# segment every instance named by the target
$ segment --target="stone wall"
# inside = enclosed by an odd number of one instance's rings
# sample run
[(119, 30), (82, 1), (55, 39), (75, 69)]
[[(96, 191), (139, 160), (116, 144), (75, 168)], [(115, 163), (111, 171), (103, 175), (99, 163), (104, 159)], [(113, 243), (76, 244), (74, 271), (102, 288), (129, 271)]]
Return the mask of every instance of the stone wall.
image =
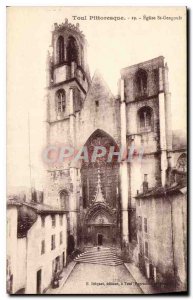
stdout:
[(18, 222), (18, 213), (17, 206), (9, 206), (7, 210), (7, 280), (11, 279), (10, 276), (12, 276), (12, 292), (10, 289), (10, 282), (11, 281), (7, 282), (7, 286), (8, 292), (15, 293), (19, 290), (25, 287), (26, 279), (26, 238), (19, 239), (17, 238)]
[(126, 102), (131, 102), (136, 100), (136, 92), (135, 79), (135, 75), (138, 70), (142, 69), (146, 71), (148, 76), (147, 83), (147, 91), (146, 95), (147, 95), (145, 98), (151, 97), (157, 95), (159, 90), (159, 69), (160, 67), (164, 67), (164, 58), (165, 57), (161, 56), (154, 59), (143, 62), (129, 67), (123, 68), (121, 71), (121, 77), (125, 79), (125, 92)]
[[(58, 255), (62, 261), (63, 251), (65, 254), (64, 256), (66, 260), (67, 240), (67, 228), (66, 217), (67, 216), (63, 215), (63, 225), (60, 224), (59, 216), (57, 213), (56, 218), (56, 224), (54, 228), (52, 225), (52, 220), (50, 215), (45, 216), (45, 225), (46, 226), (42, 227), (41, 222), (41, 216), (39, 216), (35, 224), (31, 228), (28, 232), (27, 239), (28, 248), (27, 249), (27, 271), (26, 294), (36, 294), (36, 281), (37, 271), (41, 269), (42, 276), (41, 285), (41, 292), (48, 288), (51, 283), (53, 276), (53, 262)], [(51, 250), (51, 235), (55, 233), (55, 249)], [(42, 240), (45, 240), (45, 253), (41, 255), (41, 244)], [(60, 244), (60, 231), (63, 235), (63, 240), (62, 244)], [(59, 263), (62, 269), (62, 262)]]
[[(153, 280), (157, 282), (166, 282), (167, 286), (164, 288), (169, 289), (169, 284), (180, 290), (186, 290), (186, 260), (187, 248), (186, 230), (187, 232), (186, 223), (187, 214), (186, 209), (186, 196), (179, 191), (177, 193), (165, 196), (150, 196), (147, 198), (141, 198), (136, 200), (136, 214), (138, 222), (137, 230), (138, 248), (138, 255), (141, 254), (144, 265), (144, 270), (147, 277), (150, 278), (149, 267), (151, 265), (155, 268)], [(146, 241), (148, 245), (148, 254), (145, 253), (145, 245)], [(147, 233), (145, 229), (145, 217), (147, 221)], [(140, 258), (136, 256), (138, 264)]]

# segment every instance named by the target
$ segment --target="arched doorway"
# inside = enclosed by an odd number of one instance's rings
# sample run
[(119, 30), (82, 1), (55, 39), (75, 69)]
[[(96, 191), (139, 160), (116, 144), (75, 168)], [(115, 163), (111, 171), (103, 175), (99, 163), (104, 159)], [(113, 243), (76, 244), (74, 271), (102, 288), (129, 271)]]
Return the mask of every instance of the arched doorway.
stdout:
[(95, 246), (113, 246), (116, 244), (117, 228), (117, 224), (116, 213), (109, 208), (104, 201), (103, 203), (95, 203), (88, 211), (85, 218), (85, 233), (87, 238), (86, 240), (87, 244)]
[[(120, 207), (119, 184), (119, 163), (115, 155), (109, 163), (107, 159), (110, 147), (114, 146), (114, 152), (119, 150), (118, 146), (112, 137), (103, 131), (101, 130), (96, 130), (90, 137), (85, 144), (88, 150), (88, 156), (92, 155), (95, 146), (102, 146), (106, 148), (107, 152), (105, 156), (100, 158), (97, 158), (95, 162), (91, 162), (90, 156), (88, 162), (83, 161), (81, 169), (82, 197), (82, 201), (81, 205), (82, 209), (80, 215), (80, 222), (82, 237), (84, 245), (96, 245), (100, 244), (105, 245), (111, 245), (120, 244), (121, 236), (120, 231), (121, 225)], [(99, 191), (99, 184), (100, 186), (100, 199), (95, 200)]]

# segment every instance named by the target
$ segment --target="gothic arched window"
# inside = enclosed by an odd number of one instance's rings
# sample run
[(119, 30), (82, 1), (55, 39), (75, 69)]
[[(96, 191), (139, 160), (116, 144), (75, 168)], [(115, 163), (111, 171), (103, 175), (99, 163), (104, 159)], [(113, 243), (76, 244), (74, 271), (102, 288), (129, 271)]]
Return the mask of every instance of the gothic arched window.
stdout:
[(64, 89), (61, 89), (57, 91), (56, 94), (56, 99), (57, 111), (58, 113), (63, 112), (65, 111), (66, 105), (66, 95)]
[(69, 63), (74, 62), (76, 62), (78, 65), (78, 52), (77, 45), (76, 41), (74, 37), (69, 37), (68, 41), (67, 50), (67, 60)]
[(152, 109), (149, 107), (143, 107), (138, 111), (139, 125), (139, 130), (142, 131), (148, 131), (152, 130), (152, 125), (153, 121), (152, 116)]
[(187, 156), (184, 152), (183, 154), (181, 154), (177, 161), (176, 168), (178, 171), (183, 172), (187, 172)]
[(180, 155), (177, 161), (175, 170), (174, 171), (175, 176), (174, 179), (176, 183), (186, 185), (187, 183), (187, 157), (186, 153), (184, 153)]
[(62, 190), (61, 192), (60, 190), (60, 204), (61, 208), (68, 211), (69, 209), (69, 195), (67, 191), (66, 190)]
[(136, 96), (145, 96), (147, 93), (147, 72), (145, 70), (139, 69), (141, 70), (138, 70), (135, 76), (136, 88)]
[(64, 38), (61, 36), (60, 35), (57, 42), (57, 46), (58, 50), (57, 48), (58, 52), (57, 50), (58, 54), (58, 62), (60, 63), (64, 62)]

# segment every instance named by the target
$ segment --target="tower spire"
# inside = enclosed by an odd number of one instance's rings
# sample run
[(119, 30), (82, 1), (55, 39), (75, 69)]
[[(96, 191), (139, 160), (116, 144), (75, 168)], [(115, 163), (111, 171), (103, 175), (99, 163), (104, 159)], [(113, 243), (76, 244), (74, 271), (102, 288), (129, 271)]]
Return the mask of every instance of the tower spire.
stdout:
[(98, 180), (97, 181), (97, 186), (96, 195), (94, 201), (95, 202), (105, 202), (105, 200), (102, 192), (101, 181), (100, 173), (100, 169), (98, 167), (97, 176)]

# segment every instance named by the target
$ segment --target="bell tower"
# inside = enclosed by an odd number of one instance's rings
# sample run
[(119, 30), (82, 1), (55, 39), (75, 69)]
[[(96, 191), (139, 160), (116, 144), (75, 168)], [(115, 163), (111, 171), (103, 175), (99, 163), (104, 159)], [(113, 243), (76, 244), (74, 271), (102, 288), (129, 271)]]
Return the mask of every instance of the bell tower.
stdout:
[[(47, 59), (47, 87), (46, 110), (47, 138), (47, 145), (66, 145), (71, 146), (75, 149), (77, 145), (76, 139), (79, 116), (91, 81), (89, 71), (86, 60), (87, 43), (85, 37), (79, 28), (79, 24), (74, 25), (69, 23), (66, 18), (65, 22), (59, 25), (55, 22), (52, 32), (51, 46)], [(47, 171), (47, 190), (45, 202), (50, 205), (63, 209), (68, 210), (69, 224), (68, 228), (69, 234), (73, 235), (76, 241), (78, 203), (77, 188), (78, 174), (77, 169), (68, 162), (64, 161), (59, 165), (49, 165)], [(63, 195), (64, 194), (67, 202), (64, 206)]]
[[(53, 27), (51, 44), (47, 59), (47, 107), (46, 120), (48, 124), (47, 137), (47, 144), (58, 142), (61, 143), (68, 143), (69, 145), (76, 146), (76, 115), (81, 109), (91, 81), (89, 71), (86, 60), (87, 43), (83, 34), (79, 28), (79, 24), (74, 25), (69, 23), (67, 19), (65, 19), (65, 23), (58, 25), (56, 22)], [(63, 140), (59, 139), (61, 131), (63, 131)], [(57, 141), (53, 139), (57, 137)], [(60, 133), (58, 130), (60, 127)], [(64, 138), (64, 133), (65, 135), (65, 141)]]
[[(52, 32), (51, 50), (48, 54), (47, 63), (47, 75), (48, 101), (47, 120), (50, 122), (61, 120), (74, 113), (80, 110), (81, 108), (91, 80), (86, 60), (87, 41), (79, 28), (79, 24), (74, 25), (69, 23), (67, 19), (65, 19), (65, 23), (59, 25), (55, 22)], [(71, 98), (73, 98), (73, 103), (71, 103)]]
[(65, 19), (65, 23), (58, 25), (56, 22), (52, 31), (52, 37), (51, 48), (52, 52), (49, 56), (48, 61), (48, 76), (47, 85), (50, 86), (66, 81), (73, 80), (71, 79), (77, 80), (78, 84), (86, 91), (90, 82), (90, 77), (86, 61), (86, 53), (87, 43), (85, 38), (82, 32), (80, 31), (78, 22), (75, 27), (75, 25), (68, 23), (68, 19)]

